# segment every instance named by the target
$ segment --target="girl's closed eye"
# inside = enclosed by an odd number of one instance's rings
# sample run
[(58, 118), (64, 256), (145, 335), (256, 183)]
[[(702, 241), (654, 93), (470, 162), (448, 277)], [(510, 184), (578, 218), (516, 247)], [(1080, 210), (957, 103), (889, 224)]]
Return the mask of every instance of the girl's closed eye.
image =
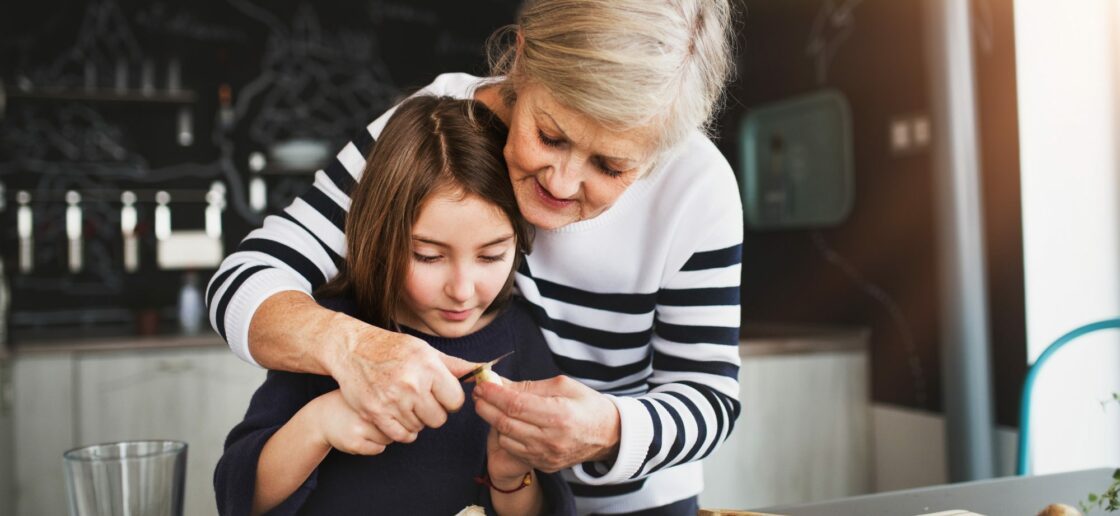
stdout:
[(500, 253), (492, 255), (480, 255), (479, 260), (485, 263), (496, 263), (501, 262), (505, 260), (509, 253), (504, 251)]
[(443, 256), (436, 254), (438, 255), (429, 255), (413, 251), (413, 258), (417, 261), (423, 263), (433, 263), (439, 260)]

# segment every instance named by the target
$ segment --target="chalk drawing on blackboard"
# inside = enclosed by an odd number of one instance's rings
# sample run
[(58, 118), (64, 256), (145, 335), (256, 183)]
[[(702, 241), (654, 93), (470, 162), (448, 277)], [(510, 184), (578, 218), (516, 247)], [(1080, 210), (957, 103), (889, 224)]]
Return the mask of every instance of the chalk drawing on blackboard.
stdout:
[[(10, 118), (4, 121), (5, 131), (4, 143), (5, 151), (24, 160), (50, 161), (61, 160), (76, 162), (122, 162), (136, 159), (125, 147), (123, 133), (119, 127), (106, 121), (98, 111), (82, 104), (66, 103), (46, 109), (33, 106), (13, 111)], [(14, 170), (0, 169), (0, 174)]]
[[(296, 139), (311, 139), (339, 145), (351, 139), (356, 131), (370, 122), (376, 114), (391, 106), (399, 93), (380, 57), (376, 42), (371, 32), (346, 29), (323, 31), (316, 10), (307, 2), (297, 7), (290, 23), (282, 22), (277, 16), (246, 0), (229, 0), (230, 5), (267, 28), (269, 33), (259, 75), (234, 94), (232, 114), (225, 123), (219, 124), (215, 142), (221, 152), (219, 164), (231, 191), (232, 208), (248, 221), (260, 220), (260, 214), (250, 207), (242, 172), (247, 167), (234, 161), (234, 147), (230, 141), (233, 131), (247, 134), (251, 152), (266, 151), (272, 146)], [(276, 199), (277, 195), (295, 190), (286, 186), (273, 189), (270, 201), (285, 203), (291, 199)]]
[(439, 25), (439, 18), (435, 13), (405, 2), (399, 2), (380, 0), (373, 0), (366, 4), (366, 10), (371, 20), (378, 24), (387, 22), (403, 22), (423, 25), (433, 27)]
[[(80, 27), (76, 34), (75, 43), (57, 59), (47, 66), (25, 73), (36, 87), (66, 87), (92, 89), (116, 86), (121, 78), (121, 66), (137, 65), (144, 60), (144, 54), (125, 16), (114, 0), (94, 0), (88, 4)], [(127, 79), (128, 68), (124, 70)]]
[(303, 137), (345, 142), (353, 136), (354, 129), (370, 122), (374, 114), (391, 105), (398, 92), (376, 50), (376, 42), (369, 32), (341, 29), (325, 33), (311, 4), (300, 4), (289, 27), (279, 23), (274, 15), (260, 11), (243, 0), (231, 0), (231, 4), (265, 24), (271, 31), (261, 64), (261, 73), (238, 93), (234, 109), (234, 121), (241, 124), (252, 111), (251, 119), (247, 121), (250, 140), (261, 147), (286, 139)]
[(196, 15), (190, 12), (182, 5), (169, 5), (164, 2), (154, 2), (140, 8), (133, 16), (136, 26), (151, 32), (173, 36), (179, 39), (199, 42), (231, 44), (245, 42), (248, 38), (241, 29), (231, 25), (224, 25), (209, 21), (200, 20)]

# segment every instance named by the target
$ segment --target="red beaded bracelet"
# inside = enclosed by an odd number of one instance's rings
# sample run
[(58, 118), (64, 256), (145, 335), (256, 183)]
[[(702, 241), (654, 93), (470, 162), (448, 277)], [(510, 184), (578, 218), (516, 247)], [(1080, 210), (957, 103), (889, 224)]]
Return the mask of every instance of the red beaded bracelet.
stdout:
[(517, 487), (507, 490), (502, 489), (493, 484), (488, 474), (481, 475), (474, 478), (475, 482), (480, 485), (484, 485), (496, 491), (507, 494), (518, 491), (532, 484), (532, 470), (531, 472), (526, 473), (521, 482)]

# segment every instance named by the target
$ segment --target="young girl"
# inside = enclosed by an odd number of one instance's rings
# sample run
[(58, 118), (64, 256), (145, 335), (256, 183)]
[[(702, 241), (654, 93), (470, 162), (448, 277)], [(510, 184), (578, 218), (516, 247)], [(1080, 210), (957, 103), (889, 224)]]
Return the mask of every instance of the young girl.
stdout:
[[(510, 300), (513, 270), (530, 245), (532, 228), (520, 215), (501, 153), (507, 134), (504, 125), (480, 103), (443, 97), (418, 96), (401, 104), (385, 126), (355, 190), (346, 222), (347, 252), (342, 273), (316, 293), (321, 304), (373, 324), (413, 334), (441, 352), (473, 362), (486, 362), (514, 350), (514, 354), (493, 366), (498, 375), (516, 380), (541, 379), (559, 375), (540, 332), (520, 302)], [(272, 371), (253, 397), (245, 420), (231, 431), (213, 479), (221, 514), (421, 514), (452, 515), (471, 505), (482, 505), (488, 514), (574, 513), (571, 491), (559, 475), (535, 471), (496, 446), (497, 436), (467, 402), (439, 428), (421, 431), (413, 443), (393, 443), (348, 406), (331, 377)]]

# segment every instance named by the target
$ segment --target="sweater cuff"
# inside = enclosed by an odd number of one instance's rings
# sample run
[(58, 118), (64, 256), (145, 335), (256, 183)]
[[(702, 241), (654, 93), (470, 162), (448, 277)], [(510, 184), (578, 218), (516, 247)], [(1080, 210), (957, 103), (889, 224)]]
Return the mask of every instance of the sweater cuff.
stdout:
[(248, 340), (249, 327), (253, 316), (263, 302), (276, 293), (287, 291), (298, 291), (306, 294), (307, 290), (297, 281), (293, 280), (290, 272), (273, 268), (269, 268), (260, 271), (246, 279), (239, 287), (232, 297), (225, 313), (225, 323), (227, 342), (234, 353), (243, 360), (253, 365), (261, 367), (251, 356)]
[(638, 473), (645, 461), (653, 435), (653, 423), (648, 412), (636, 398), (607, 395), (619, 411), (621, 428), (620, 433), (619, 449), (613, 465), (605, 462), (586, 462), (571, 468), (574, 474), (580, 482), (590, 485), (602, 485), (618, 483), (631, 479)]

